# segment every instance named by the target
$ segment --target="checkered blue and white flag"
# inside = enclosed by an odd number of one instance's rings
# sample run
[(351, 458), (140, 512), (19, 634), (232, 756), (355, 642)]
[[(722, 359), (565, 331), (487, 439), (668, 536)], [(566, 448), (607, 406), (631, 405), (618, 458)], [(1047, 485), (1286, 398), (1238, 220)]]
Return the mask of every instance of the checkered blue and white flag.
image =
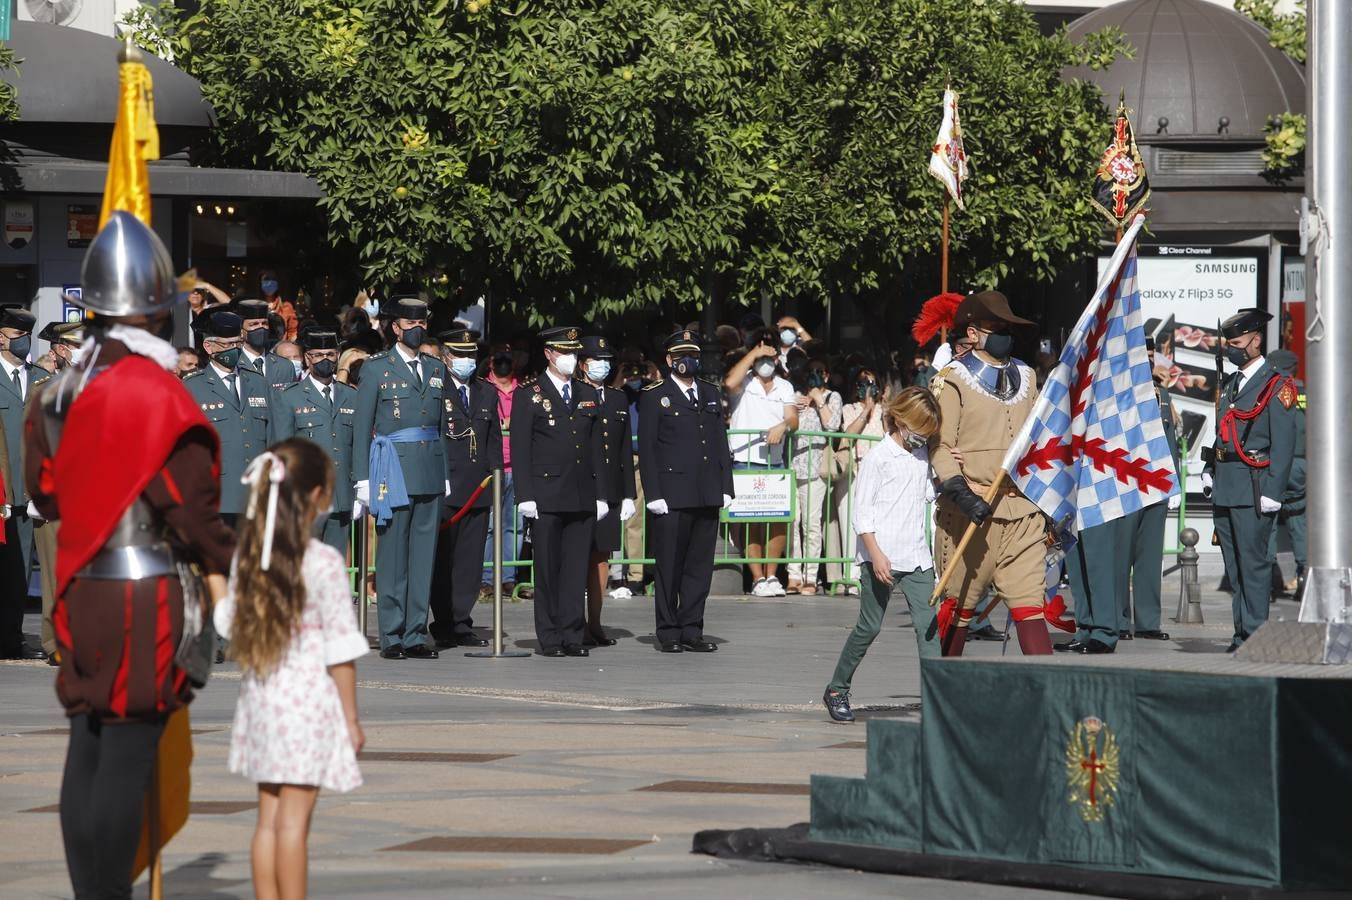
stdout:
[(1163, 427), (1144, 340), (1137, 275), (1136, 240), (1145, 218), (1138, 214), (1119, 243), (1100, 284), (1067, 341), (1056, 369), (1050, 374), (1033, 411), (1006, 456), (1004, 465), (1012, 482), (1056, 522), (1058, 530), (1077, 531), (1099, 525), (1164, 500), (1176, 493), (1178, 480)]

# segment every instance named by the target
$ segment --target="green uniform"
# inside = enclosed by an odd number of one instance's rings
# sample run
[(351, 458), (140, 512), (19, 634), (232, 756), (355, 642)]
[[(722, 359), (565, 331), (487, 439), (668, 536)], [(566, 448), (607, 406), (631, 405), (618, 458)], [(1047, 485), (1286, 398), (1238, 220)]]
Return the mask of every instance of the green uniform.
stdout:
[[(1164, 536), (1167, 522), (1168, 503), (1160, 502), (1127, 515), (1126, 536), (1130, 543), (1129, 558), (1131, 586), (1130, 601), (1124, 591), (1119, 631), (1159, 631), (1161, 623), (1161, 602)], [(1176, 473), (1182, 469), (1172, 402), (1168, 391), (1156, 384), (1155, 389), (1159, 404), (1164, 431)]]
[(221, 493), (220, 510), (227, 523), (234, 524), (245, 509), (247, 490), (240, 480), (249, 463), (268, 446), (270, 427), (270, 390), (263, 377), (251, 368), (241, 367), (226, 374), (213, 362), (185, 377), (183, 383), (217, 433), (221, 446)]
[(335, 465), (335, 480), (331, 512), (321, 523), (321, 538), (346, 558), (354, 499), (352, 461), (356, 390), (335, 380), (326, 386), (309, 377), (275, 393), (273, 402), (271, 439), (273, 443), (292, 437), (307, 438), (323, 448)]
[(1233, 425), (1215, 441), (1215, 457), (1204, 470), (1212, 475), (1214, 520), (1233, 594), (1234, 646), (1241, 644), (1268, 619), (1272, 572), (1271, 536), (1277, 513), (1261, 511), (1263, 499), (1279, 503), (1285, 495), (1296, 448), (1296, 417), (1297, 393), (1294, 383), (1263, 359), (1241, 386), (1241, 372), (1228, 375), (1222, 387), (1222, 421), (1229, 419)]
[(32, 396), (32, 390), (52, 376), (46, 370), (24, 363), (13, 371), (26, 387), (21, 386), (8, 371), (0, 373), (0, 425), (5, 432), (9, 479), (5, 486), (5, 496), (0, 496), (0, 503), (10, 505), (10, 517), (0, 522), (6, 541), (0, 545), (0, 657), (18, 656), (23, 648), (22, 626), (33, 556), (35, 524), (28, 514), (22, 459), (24, 428), (25, 396)]
[[(1296, 433), (1294, 455), (1285, 493), (1281, 499), (1282, 507), (1278, 521), (1287, 528), (1291, 541), (1298, 579), (1304, 579), (1308, 560), (1308, 542), (1306, 516), (1306, 397), (1303, 383), (1296, 381), (1298, 397), (1295, 409)], [(1270, 553), (1276, 559), (1276, 529), (1274, 529)]]
[[(408, 429), (431, 428), (431, 438), (394, 444), (410, 504), (394, 509), (386, 525), (377, 525), (376, 576), (381, 649), (424, 647), (427, 633), (429, 599), (441, 502), (449, 475), (441, 434), (448, 374), (441, 360), (419, 353), (416, 376), (400, 346), (370, 357), (363, 363), (353, 419), (352, 471), (354, 483), (370, 480), (370, 450), (373, 434), (392, 435)], [(380, 488), (374, 483), (370, 485), (373, 500)]]
[(292, 362), (273, 353), (268, 353), (253, 359), (246, 348), (241, 356), (240, 366), (250, 368), (262, 375), (271, 389), (278, 392), (298, 382), (295, 367)]

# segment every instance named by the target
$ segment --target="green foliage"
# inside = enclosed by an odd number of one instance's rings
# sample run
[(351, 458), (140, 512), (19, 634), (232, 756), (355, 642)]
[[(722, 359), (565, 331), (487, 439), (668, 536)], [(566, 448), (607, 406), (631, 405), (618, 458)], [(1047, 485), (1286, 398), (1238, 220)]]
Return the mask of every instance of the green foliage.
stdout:
[[(1282, 14), (1276, 11), (1278, 0), (1236, 0), (1236, 9), (1268, 30), (1271, 45), (1285, 53), (1295, 61), (1304, 64), (1307, 57), (1307, 27), (1306, 6), (1304, 0), (1297, 0), (1294, 12)], [(1303, 171), (1307, 121), (1305, 115), (1288, 112), (1269, 118), (1265, 126), (1266, 147), (1263, 156), (1266, 173), (1275, 180), (1281, 180)]]
[(1296, 0), (1294, 12), (1282, 13), (1277, 11), (1279, 0), (1236, 0), (1235, 9), (1253, 20), (1268, 30), (1271, 45), (1285, 53), (1294, 60), (1302, 64), (1306, 62), (1307, 48), (1307, 21), (1305, 0)]
[(1266, 170), (1275, 178), (1284, 178), (1303, 171), (1306, 142), (1307, 120), (1304, 114), (1285, 113), (1269, 118), (1265, 125), (1265, 136), (1266, 146), (1263, 155)]
[[(16, 87), (8, 81), (0, 81), (0, 123), (15, 121), (19, 118), (20, 111)], [(0, 45), (0, 71), (9, 70), (19, 71), (19, 61), (9, 47)]]
[(139, 22), (137, 39), (200, 79), (221, 123), (207, 162), (308, 172), (321, 184), (332, 239), (346, 243), (373, 282), (411, 279), (440, 291), (493, 292), (495, 300), (539, 320), (565, 314), (589, 317), (671, 302), (702, 304), (713, 291), (739, 301), (848, 293), (887, 300), (909, 285), (936, 291), (941, 188), (925, 171), (939, 121), (945, 70), (959, 90), (971, 169), (968, 208), (953, 217), (953, 284), (964, 287), (1017, 278), (1043, 281), (1092, 250), (1102, 232), (1084, 197), (1110, 127), (1097, 87), (1060, 80), (1064, 66), (1108, 64), (1123, 49), (1117, 34), (1100, 35), (1075, 48), (1062, 34), (1044, 38), (1026, 9), (1008, 0), (607, 0), (206, 0), (186, 19), (166, 7)]

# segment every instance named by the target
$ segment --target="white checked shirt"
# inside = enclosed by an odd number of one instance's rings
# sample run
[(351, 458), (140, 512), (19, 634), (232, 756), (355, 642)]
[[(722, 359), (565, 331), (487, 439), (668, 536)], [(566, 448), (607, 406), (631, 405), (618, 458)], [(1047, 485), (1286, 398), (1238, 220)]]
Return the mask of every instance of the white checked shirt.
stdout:
[[(910, 452), (898, 444), (893, 435), (882, 440), (861, 462), (855, 481), (852, 520), (856, 535), (872, 534), (894, 571), (904, 572), (933, 568), (933, 558), (926, 534), (927, 504), (936, 497), (927, 447)], [(871, 561), (861, 536), (856, 542), (856, 562), (861, 563)]]

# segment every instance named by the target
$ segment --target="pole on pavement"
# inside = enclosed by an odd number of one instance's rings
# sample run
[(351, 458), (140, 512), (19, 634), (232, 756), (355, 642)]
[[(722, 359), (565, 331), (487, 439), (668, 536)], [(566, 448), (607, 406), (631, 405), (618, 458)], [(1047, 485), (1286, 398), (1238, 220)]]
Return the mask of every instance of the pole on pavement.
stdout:
[(485, 650), (466, 652), (466, 657), (485, 658), (513, 658), (528, 657), (530, 653), (524, 650), (505, 650), (503, 643), (503, 562), (502, 529), (503, 470), (498, 468), (493, 470), (493, 504), (492, 508), (494, 609), (494, 620), (491, 650)]
[(357, 537), (355, 551), (358, 558), (357, 568), (358, 584), (358, 612), (359, 628), (363, 637), (369, 640), (368, 625), (368, 545), (369, 524), (364, 516), (354, 522)]
[(1352, 93), (1352, 4), (1342, 0), (1312, 0), (1309, 7), (1307, 108), (1309, 119), (1305, 176), (1309, 193), (1301, 223), (1308, 287), (1306, 341), (1308, 484), (1319, 486), (1308, 495), (1309, 569), (1299, 619), (1303, 622), (1343, 623), (1348, 620), (1352, 597), (1352, 456), (1339, 446), (1345, 431), (1346, 392), (1352, 380), (1352, 307), (1345, 309), (1352, 294), (1352, 168), (1347, 165), (1347, 148), (1352, 145), (1352, 118), (1345, 101)]

